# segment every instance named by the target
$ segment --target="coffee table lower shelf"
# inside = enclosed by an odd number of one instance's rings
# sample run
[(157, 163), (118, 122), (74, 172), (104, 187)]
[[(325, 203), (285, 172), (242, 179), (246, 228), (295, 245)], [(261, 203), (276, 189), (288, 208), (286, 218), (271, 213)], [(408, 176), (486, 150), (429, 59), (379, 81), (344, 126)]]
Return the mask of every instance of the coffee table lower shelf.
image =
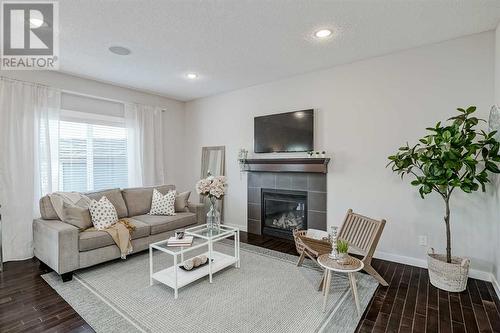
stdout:
[[(181, 263), (176, 266), (172, 266), (154, 273), (153, 272), (152, 278), (157, 281), (162, 283), (176, 290), (210, 274), (210, 268), (208, 264), (196, 269), (190, 271), (186, 271), (180, 268), (184, 263)], [(212, 274), (217, 272), (227, 267), (237, 263), (238, 259), (232, 256), (215, 251), (212, 251), (212, 260), (211, 266)], [(205, 251), (204, 255), (208, 257), (209, 253)]]

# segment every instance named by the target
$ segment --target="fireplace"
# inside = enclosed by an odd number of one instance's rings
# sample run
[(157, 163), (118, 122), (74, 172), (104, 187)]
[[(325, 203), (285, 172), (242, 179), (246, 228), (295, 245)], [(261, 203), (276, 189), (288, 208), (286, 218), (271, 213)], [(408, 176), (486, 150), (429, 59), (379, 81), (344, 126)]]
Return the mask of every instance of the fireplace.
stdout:
[(308, 214), (307, 207), (307, 192), (303, 191), (298, 191), (262, 188), (261, 199), (261, 208), (262, 234), (289, 239), (293, 239), (292, 231), (295, 229), (307, 229), (307, 218)]

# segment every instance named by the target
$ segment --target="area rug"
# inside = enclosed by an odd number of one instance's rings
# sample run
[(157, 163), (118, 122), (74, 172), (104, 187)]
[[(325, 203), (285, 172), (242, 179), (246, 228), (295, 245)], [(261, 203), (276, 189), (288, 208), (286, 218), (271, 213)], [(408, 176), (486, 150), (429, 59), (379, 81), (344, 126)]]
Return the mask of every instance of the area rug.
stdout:
[[(333, 274), (326, 312), (322, 312), (323, 294), (316, 289), (323, 273), (310, 261), (306, 261), (303, 267), (296, 267), (297, 257), (246, 244), (241, 244), (241, 268), (229, 267), (215, 274), (211, 285), (207, 276), (179, 290), (179, 299), (174, 299), (173, 289), (159, 283), (149, 286), (149, 261), (148, 252), (136, 254), (125, 260), (119, 260), (77, 271), (72, 281), (63, 283), (58, 275), (53, 272), (42, 276), (85, 320), (97, 332), (287, 332), (354, 332), (359, 319), (346, 275)], [(357, 273), (358, 290), (362, 311), (366, 308), (377, 287), (377, 282), (369, 275)], [(171, 256), (157, 252), (154, 267), (171, 264)], [(216, 250), (230, 254), (233, 248), (230, 243), (217, 243)]]

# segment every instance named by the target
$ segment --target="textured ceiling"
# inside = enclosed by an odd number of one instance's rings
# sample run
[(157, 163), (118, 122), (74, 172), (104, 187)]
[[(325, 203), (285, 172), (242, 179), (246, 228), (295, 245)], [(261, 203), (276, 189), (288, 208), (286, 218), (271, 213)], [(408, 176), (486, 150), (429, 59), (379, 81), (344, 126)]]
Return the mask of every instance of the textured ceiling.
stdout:
[[(60, 47), (61, 71), (137, 89), (156, 93), (181, 100), (189, 100), (266, 82), (378, 55), (493, 29), (500, 19), (500, 0), (355, 0), (333, 1), (301, 0), (206, 0), (202, 1), (186, 0), (120, 0), (60, 0)], [(311, 37), (316, 29), (332, 28), (338, 36), (327, 41), (318, 41)], [(107, 49), (115, 44), (131, 48), (132, 54), (125, 57), (112, 54)], [(201, 76), (195, 81), (189, 81), (183, 76), (190, 71), (197, 72)]]

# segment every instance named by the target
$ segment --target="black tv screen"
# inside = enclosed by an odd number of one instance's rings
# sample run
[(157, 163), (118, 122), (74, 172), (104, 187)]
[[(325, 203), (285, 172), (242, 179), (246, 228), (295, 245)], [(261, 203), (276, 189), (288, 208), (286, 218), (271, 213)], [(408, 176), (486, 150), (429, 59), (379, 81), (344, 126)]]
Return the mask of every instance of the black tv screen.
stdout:
[(254, 151), (257, 153), (282, 152), (302, 152), (314, 150), (314, 111), (311, 109), (292, 112), (256, 117), (254, 119)]

